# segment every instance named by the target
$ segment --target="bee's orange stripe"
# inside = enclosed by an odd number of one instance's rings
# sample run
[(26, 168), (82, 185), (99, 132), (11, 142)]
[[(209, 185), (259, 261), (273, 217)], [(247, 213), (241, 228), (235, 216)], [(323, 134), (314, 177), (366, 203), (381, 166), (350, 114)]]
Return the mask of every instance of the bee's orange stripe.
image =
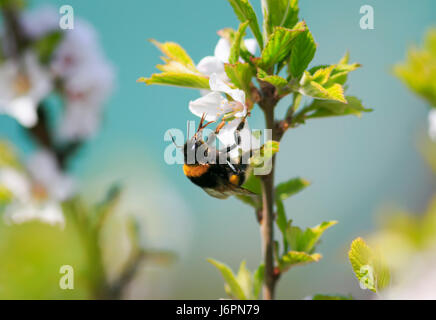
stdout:
[(208, 164), (202, 165), (190, 165), (184, 164), (183, 168), (184, 174), (188, 177), (199, 177), (201, 176), (208, 171), (209, 167), (209, 165)]
[(232, 184), (237, 185), (239, 184), (239, 176), (235, 175), (231, 175), (229, 179)]

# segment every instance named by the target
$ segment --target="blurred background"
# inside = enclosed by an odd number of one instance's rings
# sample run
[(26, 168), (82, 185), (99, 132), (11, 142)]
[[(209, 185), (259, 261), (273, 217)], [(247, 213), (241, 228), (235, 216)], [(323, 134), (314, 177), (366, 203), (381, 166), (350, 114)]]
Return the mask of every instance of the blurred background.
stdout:
[[(152, 252), (169, 252), (176, 257), (141, 263), (136, 279), (127, 285), (123, 298), (215, 299), (225, 296), (221, 276), (205, 259), (211, 257), (225, 262), (235, 269), (244, 258), (252, 271), (260, 262), (260, 240), (258, 226), (254, 213), (235, 198), (224, 201), (211, 198), (185, 178), (180, 165), (167, 165), (162, 157), (168, 144), (163, 138), (167, 129), (174, 128), (185, 130), (187, 119), (195, 120), (188, 109), (188, 101), (198, 98), (198, 91), (166, 87), (147, 87), (135, 81), (138, 77), (153, 74), (160, 55), (147, 39), (179, 42), (196, 62), (212, 53), (218, 38), (216, 31), (225, 27), (237, 28), (238, 23), (227, 1), (200, 0), (178, 1), (98, 1), (74, 0), (74, 16), (88, 21), (95, 29), (105, 56), (112, 66), (114, 77), (113, 92), (104, 104), (104, 116), (98, 133), (86, 140), (66, 164), (69, 174), (75, 178), (82, 201), (87, 204), (99, 203), (113, 184), (122, 189), (116, 212), (107, 222), (101, 236), (108, 279), (117, 278), (131, 249), (125, 228), (127, 216), (135, 216), (140, 246)], [(299, 226), (308, 227), (329, 220), (338, 220), (339, 224), (326, 234), (318, 250), (324, 257), (319, 263), (292, 270), (282, 278), (278, 287), (278, 299), (300, 299), (316, 293), (344, 293), (359, 298), (369, 298), (368, 292), (361, 290), (347, 259), (347, 250), (352, 239), (372, 233), (386, 206), (394, 206), (416, 212), (424, 211), (435, 189), (434, 176), (417, 148), (421, 140), (426, 138), (428, 104), (411, 93), (392, 73), (393, 64), (404, 60), (409, 45), (421, 43), (427, 29), (435, 23), (436, 2), (423, 0), (413, 4), (406, 0), (389, 1), (355, 0), (308, 1), (300, 0), (300, 15), (307, 23), (319, 48), (312, 65), (334, 63), (349, 49), (352, 62), (360, 62), (364, 67), (351, 74), (349, 92), (361, 98), (365, 106), (374, 110), (361, 118), (349, 117), (313, 121), (286, 134), (278, 154), (277, 183), (298, 175), (313, 182), (309, 188), (285, 203), (289, 217)], [(0, 298), (93, 298), (92, 288), (86, 280), (86, 258), (76, 228), (67, 220), (65, 229), (36, 222), (10, 225), (0, 222)], [(0, 138), (14, 145), (20, 159), (25, 159), (35, 151), (36, 145), (13, 118), (0, 114)], [(76, 269), (75, 290), (60, 290), (59, 285), (59, 266), (68, 264)], [(375, 30), (363, 30), (359, 28), (360, 7), (366, 4), (374, 6)], [(29, 8), (51, 5), (57, 10), (65, 1), (29, 1)], [(254, 112), (250, 127), (262, 129), (263, 123), (259, 113)], [(260, 1), (252, 0), (253, 4), (260, 18)], [(285, 113), (286, 102), (280, 107)]]

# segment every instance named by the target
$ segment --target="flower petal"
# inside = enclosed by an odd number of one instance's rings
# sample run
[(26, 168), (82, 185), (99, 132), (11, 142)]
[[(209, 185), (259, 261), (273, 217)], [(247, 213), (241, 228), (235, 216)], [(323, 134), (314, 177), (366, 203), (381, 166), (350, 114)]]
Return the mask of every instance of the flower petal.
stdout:
[(431, 139), (435, 141), (436, 141), (436, 110), (433, 109), (429, 112), (428, 117), (428, 134)]
[(250, 38), (245, 40), (244, 39), (244, 43), (247, 49), (251, 54), (255, 55), (258, 47), (256, 39), (252, 38)]
[(224, 63), (228, 63), (229, 58), (230, 54), (230, 48), (231, 50), (230, 44), (228, 40), (223, 38), (220, 38), (215, 48), (214, 54), (218, 59)]
[(227, 104), (223, 103), (225, 99), (221, 95), (219, 92), (214, 91), (208, 94), (189, 103), (189, 108), (192, 113), (197, 116), (201, 117), (206, 113), (205, 120), (208, 121), (216, 121), (222, 114), (226, 112), (231, 111), (231, 108)]
[(205, 57), (201, 60), (200, 61), (197, 66), (197, 70), (204, 74), (209, 76), (214, 73), (219, 74), (217, 75), (225, 74), (224, 67), (224, 63), (216, 57), (212, 56), (209, 56)]
[(212, 91), (217, 91), (225, 93), (229, 95), (234, 100), (243, 104), (245, 104), (245, 92), (239, 89), (233, 89), (229, 86), (216, 74), (212, 74), (209, 81), (210, 87)]
[(6, 109), (6, 113), (15, 118), (19, 123), (25, 127), (32, 127), (36, 124), (38, 119), (36, 110), (37, 106), (35, 102), (29, 97), (20, 97), (11, 101), (9, 105)]

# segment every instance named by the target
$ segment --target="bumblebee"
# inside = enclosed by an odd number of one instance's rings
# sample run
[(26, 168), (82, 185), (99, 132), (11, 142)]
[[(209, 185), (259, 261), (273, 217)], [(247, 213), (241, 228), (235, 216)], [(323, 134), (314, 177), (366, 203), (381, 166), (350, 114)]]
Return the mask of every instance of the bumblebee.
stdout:
[(242, 160), (242, 155), (240, 155), (238, 161), (232, 161), (230, 157), (230, 152), (241, 145), (240, 131), (245, 127), (245, 119), (243, 119), (234, 132), (235, 140), (234, 144), (225, 148), (222, 150), (218, 150), (210, 145), (215, 142), (216, 136), (224, 124), (224, 122), (217, 126), (215, 132), (210, 135), (205, 143), (202, 137), (203, 129), (213, 122), (204, 123), (204, 114), (196, 132), (192, 138), (187, 140), (183, 147), (184, 160), (183, 171), (186, 177), (196, 185), (200, 187), (211, 196), (221, 199), (225, 199), (232, 195), (256, 195), (242, 186), (248, 177), (250, 168), (249, 164), (244, 164)]

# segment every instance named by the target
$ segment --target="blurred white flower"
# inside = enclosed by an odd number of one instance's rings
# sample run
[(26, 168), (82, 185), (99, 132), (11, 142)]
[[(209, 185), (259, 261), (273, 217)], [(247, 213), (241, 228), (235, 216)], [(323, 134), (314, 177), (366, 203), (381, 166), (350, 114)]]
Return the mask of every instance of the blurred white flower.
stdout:
[(55, 31), (59, 31), (59, 20), (60, 16), (58, 12), (52, 7), (47, 5), (31, 11), (23, 12), (20, 18), (20, 23), (23, 30), (27, 37), (31, 39), (37, 39), (51, 32)]
[(4, 218), (7, 223), (22, 223), (33, 220), (38, 220), (53, 225), (59, 224), (63, 228), (65, 224), (63, 213), (60, 205), (58, 202), (51, 199), (47, 199), (45, 194), (33, 184), (31, 180), (23, 173), (11, 168), (0, 168), (0, 186), (7, 189), (12, 195), (12, 202), (5, 207)]
[(9, 59), (0, 65), (0, 113), (6, 114), (14, 118), (22, 125), (26, 127), (33, 127), (37, 122), (37, 108), (40, 101), (46, 97), (52, 90), (52, 79), (48, 70), (41, 66), (35, 54), (29, 51), (27, 51), (20, 60)]
[(46, 150), (40, 150), (30, 156), (27, 165), (28, 170), (34, 182), (44, 189), (50, 198), (57, 201), (65, 201), (73, 196), (75, 189), (75, 182), (73, 178), (65, 174), (61, 171), (53, 154)]
[(436, 268), (434, 267), (436, 262), (435, 247), (433, 250), (429, 250), (425, 253), (416, 255), (409, 258), (409, 263), (404, 268), (402, 273), (396, 277), (397, 284), (382, 292), (380, 299), (411, 300), (436, 300)]
[(436, 141), (436, 111), (435, 109), (431, 109), (428, 115), (428, 134), (431, 139), (435, 141)]
[[(206, 56), (198, 63), (197, 68), (200, 72), (208, 76), (210, 76), (215, 73), (221, 79), (225, 81), (229, 79), (227, 76), (224, 69), (224, 64), (229, 62), (229, 59), (231, 46), (228, 40), (224, 38), (220, 38), (215, 48), (214, 56)], [(257, 49), (257, 43), (255, 39), (245, 39), (244, 43), (248, 51), (254, 55)]]
[(8, 206), (5, 211), (5, 222), (10, 223), (19, 224), (34, 220), (38, 220), (45, 223), (49, 224), (53, 226), (58, 225), (63, 229), (65, 225), (65, 219), (63, 214), (62, 209), (59, 203), (52, 201), (45, 202), (31, 201), (28, 202), (21, 202), (19, 203), (15, 202)]
[[(74, 29), (68, 30), (63, 30), (63, 37), (50, 62), (50, 68), (54, 76), (60, 80), (66, 103), (64, 114), (58, 127), (58, 132), (61, 138), (74, 141), (86, 139), (94, 135), (99, 127), (101, 116), (101, 110), (112, 91), (115, 77), (113, 67), (106, 59), (100, 46), (98, 36), (92, 25), (80, 19), (76, 19)], [(33, 39), (44, 36), (45, 34), (59, 30), (59, 15), (54, 7), (43, 7), (25, 14), (22, 19), (22, 25), (27, 35)]]

